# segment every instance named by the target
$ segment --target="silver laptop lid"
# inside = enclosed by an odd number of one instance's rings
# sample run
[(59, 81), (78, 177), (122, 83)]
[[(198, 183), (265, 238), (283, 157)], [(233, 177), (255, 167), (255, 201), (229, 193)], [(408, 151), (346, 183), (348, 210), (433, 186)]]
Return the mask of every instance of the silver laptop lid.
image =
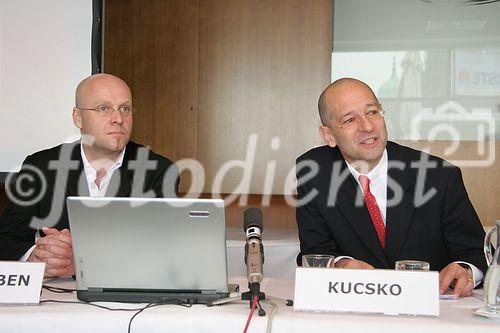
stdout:
[(78, 290), (97, 289), (180, 290), (200, 290), (218, 292), (227, 292), (227, 276), (224, 201), (219, 199), (164, 199), (68, 197), (67, 200), (75, 263), (75, 271)]

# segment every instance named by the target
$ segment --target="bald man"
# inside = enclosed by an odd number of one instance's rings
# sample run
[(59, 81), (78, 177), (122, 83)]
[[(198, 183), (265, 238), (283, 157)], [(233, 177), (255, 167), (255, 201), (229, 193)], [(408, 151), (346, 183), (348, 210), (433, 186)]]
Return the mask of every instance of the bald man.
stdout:
[(296, 212), (301, 250), (296, 260), (300, 266), (302, 254), (330, 254), (337, 257), (335, 266), (345, 268), (394, 268), (396, 260), (407, 259), (428, 261), (432, 270), (440, 271), (440, 290), (443, 294), (449, 287), (454, 286), (453, 293), (457, 296), (470, 295), (474, 287), (480, 284), (487, 268), (482, 249), (484, 231), (465, 189), (460, 169), (437, 157), (387, 141), (387, 132), (383, 110), (373, 91), (363, 82), (350, 78), (343, 78), (334, 82), (325, 89), (319, 99), (318, 106), (322, 124), (318, 130), (327, 145), (312, 149), (297, 159), (298, 198), (300, 203)]
[(178, 170), (173, 162), (130, 140), (132, 130), (134, 109), (131, 91), (127, 84), (118, 77), (107, 74), (96, 74), (85, 79), (77, 86), (72, 118), (74, 123), (81, 133), (81, 139), (75, 142), (58, 146), (32, 154), (26, 158), (18, 175), (8, 188), (10, 202), (0, 220), (0, 260), (18, 260), (36, 262), (45, 262), (45, 276), (67, 276), (74, 275), (73, 254), (66, 205), (66, 197), (70, 196), (163, 197), (176, 197), (178, 182)]

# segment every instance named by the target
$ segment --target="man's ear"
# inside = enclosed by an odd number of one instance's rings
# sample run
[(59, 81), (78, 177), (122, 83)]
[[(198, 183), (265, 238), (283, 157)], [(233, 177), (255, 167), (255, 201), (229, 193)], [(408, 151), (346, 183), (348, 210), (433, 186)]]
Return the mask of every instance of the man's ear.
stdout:
[(82, 123), (80, 109), (79, 111), (76, 107), (74, 108), (73, 109), (72, 115), (73, 121), (74, 123), (77, 128), (82, 129)]
[(326, 126), (320, 126), (319, 129), (320, 134), (326, 144), (333, 148), (334, 147), (337, 145), (336, 141), (332, 133), (330, 128)]

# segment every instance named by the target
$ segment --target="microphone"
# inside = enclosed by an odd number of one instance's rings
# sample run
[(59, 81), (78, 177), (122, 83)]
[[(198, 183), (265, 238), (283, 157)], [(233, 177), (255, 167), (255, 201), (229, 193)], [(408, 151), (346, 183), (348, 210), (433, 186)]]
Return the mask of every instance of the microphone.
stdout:
[(261, 234), (263, 230), (263, 219), (261, 210), (257, 208), (248, 208), (244, 213), (244, 230), (246, 234), (245, 255), (245, 263), (247, 266), (247, 274), (249, 285), (257, 284), (261, 282), (263, 278), (263, 272), (264, 254)]

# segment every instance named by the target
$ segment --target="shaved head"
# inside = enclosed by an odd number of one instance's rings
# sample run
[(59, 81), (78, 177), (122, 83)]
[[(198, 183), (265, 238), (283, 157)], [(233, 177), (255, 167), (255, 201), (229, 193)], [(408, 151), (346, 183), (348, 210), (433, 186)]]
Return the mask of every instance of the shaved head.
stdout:
[[(321, 136), (329, 146), (338, 148), (346, 161), (352, 165), (358, 162), (362, 162), (363, 166), (354, 166), (360, 173), (366, 173), (374, 167), (381, 159), (387, 143), (387, 131), (380, 104), (370, 87), (362, 81), (352, 78), (343, 78), (333, 82), (324, 90), (319, 99), (318, 106), (322, 124), (319, 129)], [(342, 124), (349, 124), (344, 128)]]
[(377, 102), (378, 102), (375, 95), (369, 86), (365, 83), (357, 79), (353, 78), (346, 78), (348, 77), (338, 79), (329, 85), (321, 94), (318, 101), (318, 108), (321, 121), (323, 125), (328, 125), (334, 117), (335, 107), (334, 103), (337, 98), (341, 94), (348, 90), (363, 87), (369, 90)]
[(125, 81), (113, 75), (104, 73), (96, 74), (90, 76), (86, 78), (80, 82), (76, 89), (75, 96), (75, 107), (82, 106), (86, 103), (86, 97), (90, 92), (96, 83), (112, 83), (122, 85), (126, 87), (130, 92), (130, 89)]
[[(133, 125), (132, 114), (126, 115), (119, 111), (121, 107), (126, 106), (133, 109), (131, 90), (128, 85), (121, 79), (113, 75), (107, 74), (96, 74), (86, 78), (78, 85), (75, 95), (75, 106), (73, 109), (73, 121), (76, 127), (79, 128), (82, 135), (83, 148), (87, 158), (91, 162), (100, 159), (115, 161), (128, 143), (131, 133)], [(111, 109), (112, 113), (104, 114), (97, 112), (100, 107)]]

